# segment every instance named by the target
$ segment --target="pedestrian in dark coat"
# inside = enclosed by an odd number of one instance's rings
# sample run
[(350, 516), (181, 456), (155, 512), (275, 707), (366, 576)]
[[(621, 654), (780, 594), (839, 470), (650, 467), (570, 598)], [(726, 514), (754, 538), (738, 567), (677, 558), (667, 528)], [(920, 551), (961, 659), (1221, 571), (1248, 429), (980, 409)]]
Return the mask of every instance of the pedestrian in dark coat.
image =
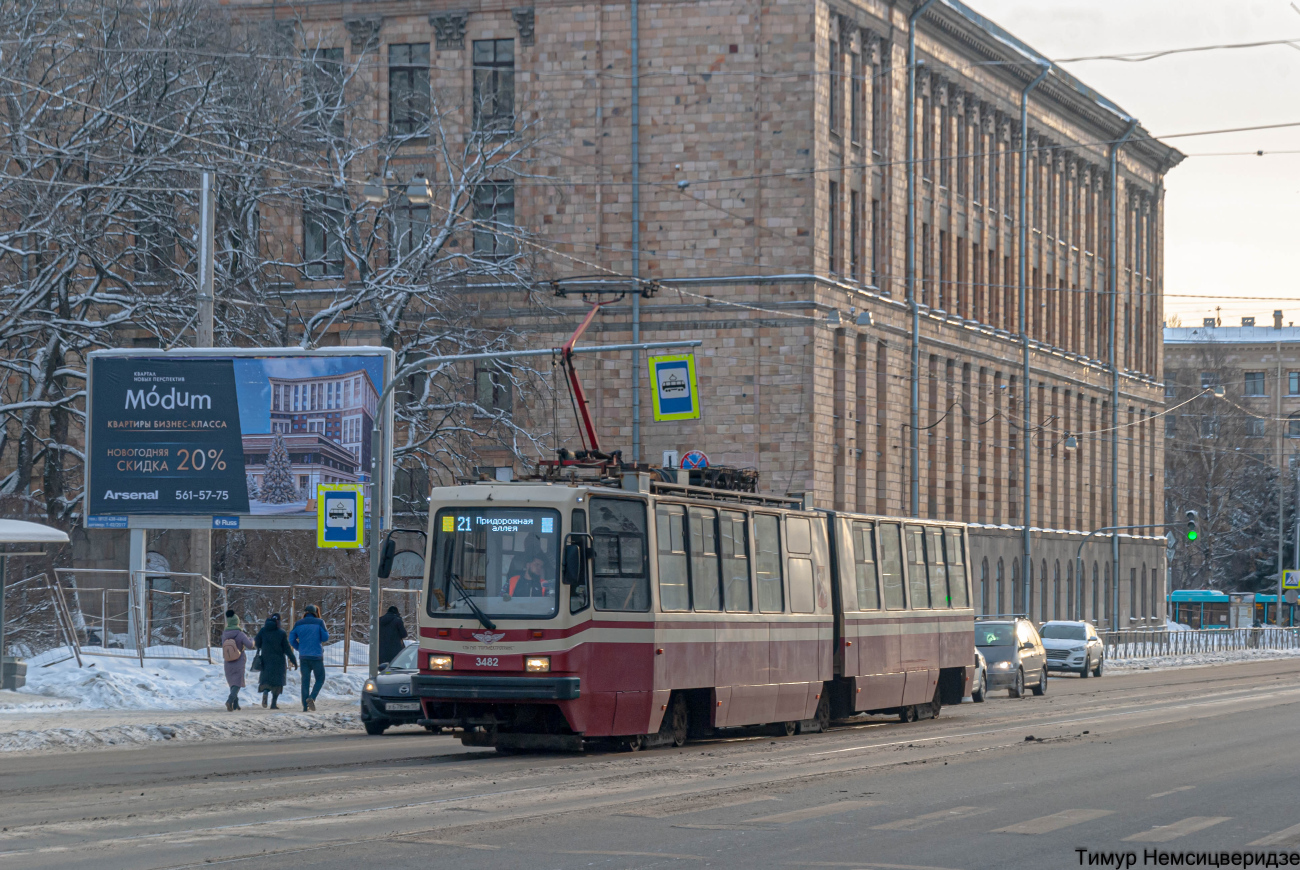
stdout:
[(270, 709), (278, 709), (277, 701), (285, 685), (288, 666), (297, 667), (297, 661), (286, 631), (281, 628), (279, 614), (272, 614), (259, 631), (255, 639), (260, 656), (262, 668), (260, 672), (258, 690), (262, 695), (262, 705), (266, 708), (270, 693)]
[[(226, 710), (231, 711), (240, 709), (238, 696), (240, 688), (244, 687), (247, 662), (246, 650), (254, 646), (254, 642), (241, 629), (238, 617), (231, 611), (227, 611), (226, 628), (221, 637), (223, 655), (224, 673), (230, 688), (230, 693), (226, 702)], [(227, 658), (227, 650), (238, 654)]]
[(380, 618), (378, 628), (378, 663), (390, 662), (400, 653), (404, 646), (403, 642), (408, 636), (404, 623), (396, 606), (390, 606), (385, 614)]

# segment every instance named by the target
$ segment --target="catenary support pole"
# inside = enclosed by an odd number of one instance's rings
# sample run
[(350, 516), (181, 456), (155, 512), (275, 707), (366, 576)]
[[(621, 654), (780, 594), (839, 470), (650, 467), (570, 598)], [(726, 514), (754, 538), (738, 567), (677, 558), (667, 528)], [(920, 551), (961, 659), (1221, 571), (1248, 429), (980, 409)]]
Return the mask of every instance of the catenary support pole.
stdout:
[[(380, 553), (383, 536), (381, 519), (387, 494), (381, 491), (388, 459), (384, 456), (387, 439), (380, 425), (376, 425), (371, 432), (371, 497), (372, 509), (367, 515), (369, 530), (367, 538), (370, 568), (370, 613), (368, 667), (369, 676), (373, 679), (378, 674), (378, 646), (380, 585), (379, 572)], [(381, 420), (385, 419), (382, 400), (377, 409)]]
[[(214, 343), (214, 267), (215, 245), (215, 173), (206, 170), (201, 174), (199, 253), (195, 347), (212, 347)], [(192, 529), (190, 533), (192, 570), (206, 577), (211, 577), (212, 529)], [(211, 614), (196, 614), (187, 612), (184, 617), (187, 621), (202, 627), (202, 645), (211, 645), (210, 630), (207, 621)], [(195, 630), (191, 635), (197, 643), (201, 633)]]
[(934, 0), (925, 0), (910, 13), (908, 21), (906, 133), (907, 168), (906, 175), (907, 207), (905, 230), (905, 270), (906, 294), (911, 318), (910, 377), (910, 443), (909, 456), (910, 478), (910, 516), (920, 516), (919, 481), (919, 370), (920, 366), (919, 307), (915, 285), (916, 149), (915, 132), (916, 118), (916, 28), (919, 18)]
[(1277, 460), (1277, 531), (1277, 607), (1275, 611), (1275, 623), (1281, 625), (1281, 607), (1283, 603), (1283, 565), (1285, 526), (1284, 522), (1285, 468), (1285, 432), (1282, 417), (1282, 390), (1283, 386), (1282, 373), (1281, 344), (1280, 338), (1275, 342), (1276, 366), (1276, 392)]
[[(632, 275), (633, 279), (632, 308), (632, 344), (640, 343), (640, 309), (641, 289), (640, 282), (641, 208), (639, 138), (639, 0), (630, 0), (630, 36), (631, 92), (630, 147), (632, 191)], [(632, 349), (632, 461), (639, 461), (641, 454), (640, 349)]]
[(1027, 204), (1028, 114), (1027, 109), (1029, 93), (1042, 82), (1051, 70), (1050, 64), (1040, 61), (1040, 73), (1021, 91), (1020, 108), (1020, 137), (1018, 215), (1018, 275), (1019, 329), (1022, 348), (1021, 402), (1022, 502), (1022, 539), (1025, 570), (1022, 574), (1024, 585), (1020, 600), (1028, 612), (1033, 574), (1031, 520), (1031, 461), (1030, 438), (1031, 424), (1030, 401), (1030, 349), (1028, 327), (1026, 275), (1027, 261)]

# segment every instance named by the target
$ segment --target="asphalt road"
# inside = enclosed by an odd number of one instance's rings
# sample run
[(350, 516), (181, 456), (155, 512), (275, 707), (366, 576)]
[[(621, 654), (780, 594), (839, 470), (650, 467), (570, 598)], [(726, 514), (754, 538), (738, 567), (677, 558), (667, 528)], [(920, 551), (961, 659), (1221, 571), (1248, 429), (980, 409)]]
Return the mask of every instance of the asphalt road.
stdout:
[(242, 743), (198, 744), (0, 758), (0, 865), (11, 868), (311, 867), (345, 870), (361, 867), (550, 868), (768, 867), (921, 868), (1060, 868), (1081, 866), (1078, 850), (1134, 852), (1140, 867), (1146, 851), (1300, 851), (1300, 820), (1296, 811), (1300, 670), (1294, 662), (1261, 663), (1052, 680), (1046, 697), (946, 707), (940, 719), (906, 725), (880, 718), (815, 735), (726, 739), (637, 753), (498, 756), (418, 731)]

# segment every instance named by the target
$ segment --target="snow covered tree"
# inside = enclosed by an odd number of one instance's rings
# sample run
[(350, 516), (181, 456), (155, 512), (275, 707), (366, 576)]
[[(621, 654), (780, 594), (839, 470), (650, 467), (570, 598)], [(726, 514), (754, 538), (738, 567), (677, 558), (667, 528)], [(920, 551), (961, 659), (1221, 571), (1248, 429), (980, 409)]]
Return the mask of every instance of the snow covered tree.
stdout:
[(262, 483), (257, 496), (261, 502), (269, 504), (285, 504), (299, 500), (299, 491), (293, 477), (290, 457), (282, 434), (276, 433), (269, 451)]

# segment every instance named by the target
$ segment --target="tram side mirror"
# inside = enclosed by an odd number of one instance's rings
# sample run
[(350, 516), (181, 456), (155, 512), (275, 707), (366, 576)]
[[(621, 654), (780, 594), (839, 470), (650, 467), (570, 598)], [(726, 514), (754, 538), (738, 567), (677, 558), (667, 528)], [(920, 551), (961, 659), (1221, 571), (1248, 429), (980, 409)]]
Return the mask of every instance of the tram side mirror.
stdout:
[(396, 541), (390, 536), (385, 542), (382, 550), (378, 570), (378, 577), (382, 579), (389, 579), (396, 553)]
[(584, 548), (580, 544), (571, 542), (564, 546), (563, 582), (570, 587), (581, 585), (583, 578), (583, 572), (585, 560)]

